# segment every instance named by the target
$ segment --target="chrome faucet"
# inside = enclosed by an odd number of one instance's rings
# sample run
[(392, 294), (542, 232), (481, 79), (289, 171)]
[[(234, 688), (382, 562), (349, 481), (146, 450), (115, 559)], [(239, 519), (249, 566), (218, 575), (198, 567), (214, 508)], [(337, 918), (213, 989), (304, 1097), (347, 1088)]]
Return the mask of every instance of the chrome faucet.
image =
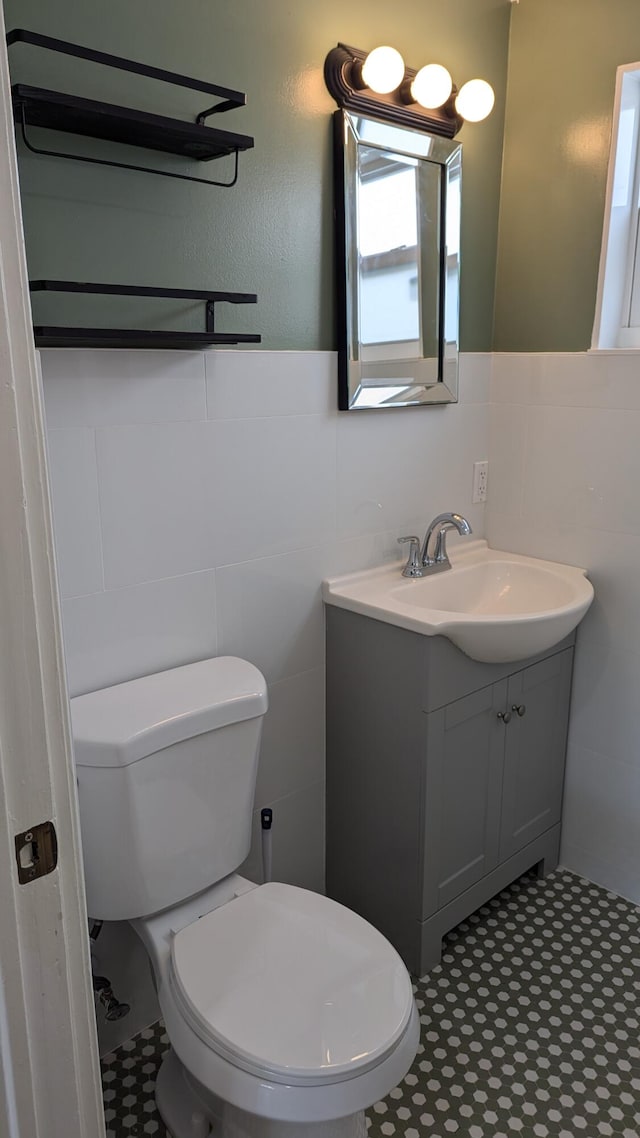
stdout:
[[(466, 519), (457, 513), (442, 513), (435, 517), (428, 527), (422, 545), (416, 536), (407, 536), (398, 538), (399, 544), (410, 543), (410, 550), (408, 560), (402, 571), (403, 576), (417, 578), (450, 569), (451, 565), (446, 550), (446, 534), (451, 529), (455, 529), (461, 535), (470, 535), (473, 531)], [(433, 554), (429, 553), (434, 534), (436, 534)]]

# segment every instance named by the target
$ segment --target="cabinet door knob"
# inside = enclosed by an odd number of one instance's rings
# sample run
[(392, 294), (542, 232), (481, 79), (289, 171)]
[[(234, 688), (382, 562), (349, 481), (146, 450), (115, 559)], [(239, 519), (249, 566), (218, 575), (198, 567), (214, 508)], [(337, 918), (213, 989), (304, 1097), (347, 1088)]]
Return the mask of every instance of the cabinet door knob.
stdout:
[(509, 723), (512, 717), (510, 711), (503, 712), (502, 710), (497, 713), (497, 718), (502, 721), (505, 725)]
[(526, 705), (522, 704), (520, 705), (512, 704), (512, 711), (516, 712), (519, 717), (523, 717), (526, 713)]

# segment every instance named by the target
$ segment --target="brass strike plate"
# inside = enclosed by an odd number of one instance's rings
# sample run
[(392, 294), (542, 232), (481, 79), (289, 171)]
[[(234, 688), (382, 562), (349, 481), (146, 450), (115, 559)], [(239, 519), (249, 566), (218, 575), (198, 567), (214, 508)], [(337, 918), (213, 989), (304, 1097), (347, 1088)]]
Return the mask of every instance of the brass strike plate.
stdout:
[(15, 836), (15, 849), (19, 883), (25, 884), (51, 873), (57, 866), (57, 837), (54, 825), (51, 821), (45, 821)]

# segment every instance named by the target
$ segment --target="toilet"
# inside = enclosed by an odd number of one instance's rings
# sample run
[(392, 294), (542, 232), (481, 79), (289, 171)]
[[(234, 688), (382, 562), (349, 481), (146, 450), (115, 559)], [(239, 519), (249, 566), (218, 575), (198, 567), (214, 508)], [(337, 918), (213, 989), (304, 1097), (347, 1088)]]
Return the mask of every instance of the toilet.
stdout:
[(249, 852), (261, 728), (267, 708), (267, 686), (258, 668), (236, 657), (219, 657), (150, 675), (70, 700), (80, 807), (88, 912), (94, 920), (130, 921), (146, 948), (171, 1047), (158, 1076), (156, 1100), (164, 1122), (174, 1138), (365, 1138), (364, 1110), (385, 1095), (405, 1076), (418, 1049), (419, 1025), (410, 979), (402, 960), (385, 938), (355, 913), (321, 895), (283, 883), (254, 884), (236, 873)]

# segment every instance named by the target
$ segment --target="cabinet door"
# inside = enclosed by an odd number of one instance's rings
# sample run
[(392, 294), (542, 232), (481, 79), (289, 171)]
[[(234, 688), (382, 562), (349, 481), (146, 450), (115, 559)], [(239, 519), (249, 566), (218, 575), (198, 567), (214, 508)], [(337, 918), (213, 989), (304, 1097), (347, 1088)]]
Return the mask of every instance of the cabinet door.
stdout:
[(561, 813), (573, 649), (569, 649), (513, 675), (508, 682), (508, 708), (521, 708), (521, 715), (514, 709), (511, 720), (505, 730), (505, 763), (499, 861), (506, 859), (560, 821)]
[(506, 707), (507, 680), (472, 694), (428, 715), (426, 770), (424, 785), (424, 849), (423, 916), (427, 916), (441, 908), (492, 870), (498, 862), (501, 793), (505, 727), (496, 715)]

